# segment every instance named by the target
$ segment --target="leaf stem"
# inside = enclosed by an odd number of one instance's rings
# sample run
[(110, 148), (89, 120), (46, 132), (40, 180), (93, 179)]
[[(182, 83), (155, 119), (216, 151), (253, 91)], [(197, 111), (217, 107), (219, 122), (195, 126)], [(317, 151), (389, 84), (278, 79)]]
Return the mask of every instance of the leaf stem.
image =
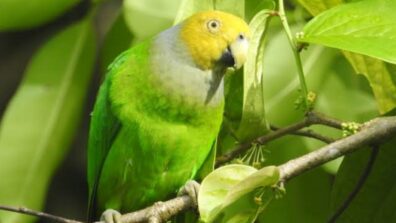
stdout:
[(307, 86), (306, 84), (305, 77), (302, 64), (301, 59), (299, 52), (300, 51), (297, 46), (295, 39), (292, 34), (291, 31), (290, 27), (288, 23), (284, 8), (284, 2), (283, 0), (279, 0), (278, 5), (279, 9), (278, 10), (278, 15), (280, 19), (287, 37), (289, 42), (289, 44), (292, 49), (296, 64), (301, 88), (302, 94), (305, 104), (308, 109), (311, 107), (309, 102), (307, 98), (308, 92)]

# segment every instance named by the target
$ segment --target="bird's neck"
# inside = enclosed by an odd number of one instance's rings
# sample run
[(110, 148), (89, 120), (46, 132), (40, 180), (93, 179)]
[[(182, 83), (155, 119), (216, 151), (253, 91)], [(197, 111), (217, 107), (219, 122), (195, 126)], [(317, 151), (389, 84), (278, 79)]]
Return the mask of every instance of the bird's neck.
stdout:
[(185, 46), (180, 42), (179, 33), (180, 26), (176, 26), (163, 32), (154, 39), (153, 46), (151, 52), (151, 61), (153, 69), (153, 81), (158, 86), (158, 90), (166, 96), (171, 97), (178, 102), (186, 105), (215, 107), (223, 103), (223, 75), (225, 71), (224, 69), (207, 70), (202, 70), (195, 65)]

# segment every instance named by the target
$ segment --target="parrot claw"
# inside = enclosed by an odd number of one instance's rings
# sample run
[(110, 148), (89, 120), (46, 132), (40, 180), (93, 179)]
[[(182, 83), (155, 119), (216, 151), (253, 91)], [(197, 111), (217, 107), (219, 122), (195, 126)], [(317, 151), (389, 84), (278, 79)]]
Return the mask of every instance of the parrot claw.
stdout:
[(102, 214), (100, 220), (105, 222), (106, 223), (121, 223), (121, 215), (118, 211), (111, 209), (106, 209)]
[(198, 194), (200, 186), (201, 185), (197, 182), (193, 180), (190, 180), (186, 182), (186, 183), (181, 189), (178, 194), (178, 196), (187, 195), (191, 198), (193, 205), (194, 209), (198, 207)]

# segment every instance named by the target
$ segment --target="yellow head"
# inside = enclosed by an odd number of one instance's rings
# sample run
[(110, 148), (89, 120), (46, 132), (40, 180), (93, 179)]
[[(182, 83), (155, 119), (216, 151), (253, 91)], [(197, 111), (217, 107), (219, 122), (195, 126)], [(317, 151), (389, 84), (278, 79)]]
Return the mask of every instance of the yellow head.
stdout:
[(207, 70), (213, 69), (218, 64), (229, 67), (240, 68), (245, 61), (248, 47), (249, 33), (249, 28), (244, 20), (231, 14), (219, 11), (209, 11), (197, 13), (186, 19), (181, 25), (181, 30), (180, 35), (191, 55), (193, 60), (200, 69)]

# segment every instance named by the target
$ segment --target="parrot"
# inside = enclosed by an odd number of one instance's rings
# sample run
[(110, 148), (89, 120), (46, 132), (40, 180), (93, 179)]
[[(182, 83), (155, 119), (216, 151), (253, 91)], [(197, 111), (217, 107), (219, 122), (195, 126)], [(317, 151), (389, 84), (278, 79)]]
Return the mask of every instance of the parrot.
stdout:
[(241, 68), (246, 60), (250, 37), (249, 26), (242, 18), (226, 12), (213, 10), (195, 13), (178, 24), (148, 39), (143, 41), (120, 54), (109, 66), (104, 80), (99, 89), (91, 116), (88, 144), (88, 161), (89, 217), (91, 222), (106, 210), (116, 210), (122, 212), (134, 211), (175, 195), (189, 180), (193, 180), (211, 151), (222, 123), (224, 106), (224, 77), (228, 70), (235, 70)]

